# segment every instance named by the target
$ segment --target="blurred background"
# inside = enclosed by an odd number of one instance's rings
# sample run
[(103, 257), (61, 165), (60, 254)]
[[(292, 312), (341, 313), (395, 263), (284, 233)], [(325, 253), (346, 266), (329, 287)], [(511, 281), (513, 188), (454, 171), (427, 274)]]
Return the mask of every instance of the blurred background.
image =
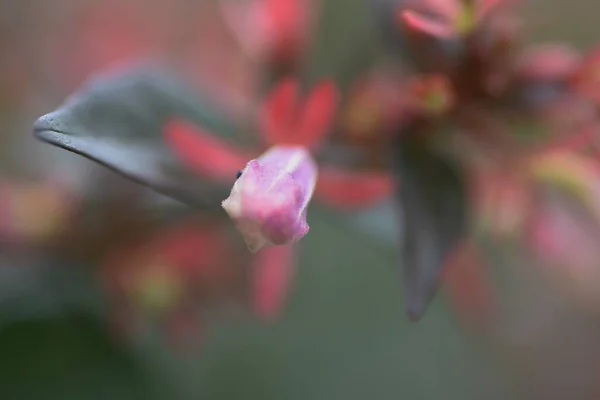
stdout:
[[(296, 249), (274, 249), (252, 257), (227, 219), (211, 210), (193, 210), (128, 180), (84, 158), (35, 141), (30, 128), (37, 117), (55, 109), (94, 72), (133, 59), (155, 57), (169, 60), (189, 86), (225, 105), (226, 111), (236, 118), (250, 109), (263, 63), (248, 56), (214, 0), (0, 0), (0, 117), (2, 121), (0, 160), (0, 399), (218, 399), (273, 400), (366, 399), (600, 399), (600, 305), (598, 273), (583, 279), (582, 300), (506, 249), (490, 246), (491, 259), (486, 274), (494, 283), (494, 297), (501, 305), (492, 322), (479, 322), (478, 291), (488, 292), (461, 275), (438, 295), (422, 321), (410, 323), (405, 314), (397, 245), (402, 221), (395, 214), (392, 201), (384, 196), (360, 207), (338, 207), (336, 202), (356, 196), (342, 188), (331, 194), (332, 202), (316, 200), (309, 213), (310, 232)], [(304, 77), (333, 76), (344, 88), (371, 68), (382, 52), (376, 20), (366, 0), (323, 0), (312, 5), (318, 14), (311, 45), (303, 63)], [(598, 3), (590, 0), (526, 1), (523, 13), (532, 41), (560, 40), (585, 49), (596, 41)]]

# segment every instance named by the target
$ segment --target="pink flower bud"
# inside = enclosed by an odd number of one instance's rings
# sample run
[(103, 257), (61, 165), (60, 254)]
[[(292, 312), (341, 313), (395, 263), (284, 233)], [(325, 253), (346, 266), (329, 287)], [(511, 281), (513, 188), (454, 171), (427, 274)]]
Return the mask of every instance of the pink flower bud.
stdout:
[(241, 232), (250, 251), (255, 252), (266, 245), (284, 245), (293, 243), (301, 239), (310, 230), (306, 220), (306, 212), (316, 185), (318, 172), (317, 165), (306, 148), (302, 147), (274, 146), (260, 157), (249, 162), (232, 188), (230, 196), (222, 202), (222, 206), (234, 222), (237, 228)]

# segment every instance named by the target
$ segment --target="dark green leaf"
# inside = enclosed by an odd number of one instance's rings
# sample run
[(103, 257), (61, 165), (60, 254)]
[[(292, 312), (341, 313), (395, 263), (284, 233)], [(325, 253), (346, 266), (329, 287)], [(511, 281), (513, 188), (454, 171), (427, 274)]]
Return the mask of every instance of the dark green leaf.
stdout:
[(226, 136), (234, 134), (235, 127), (214, 109), (210, 109), (182, 82), (165, 70), (153, 67), (134, 67), (129, 69), (108, 72), (94, 77), (87, 82), (81, 90), (73, 95), (57, 110), (38, 119), (34, 126), (34, 133), (40, 140), (81, 155), (95, 161), (159, 192), (191, 205), (207, 208), (219, 208), (221, 200), (227, 197), (228, 189), (197, 175), (169, 151), (163, 140), (163, 127), (166, 121), (172, 118), (180, 118), (197, 124), (203, 128)]
[(438, 287), (441, 270), (444, 262), (463, 235), (466, 227), (466, 192), (465, 183), (459, 169), (447, 159), (433, 152), (426, 142), (418, 138), (404, 140), (399, 144), (395, 162), (395, 174), (399, 182), (399, 197), (404, 223), (402, 244), (405, 294), (408, 317), (413, 321), (421, 318)]
[(75, 315), (84, 315), (93, 316), (100, 320), (103, 314), (101, 297), (94, 284), (83, 268), (79, 265), (70, 264), (66, 261), (32, 251), (11, 253), (5, 250), (0, 257), (0, 330), (17, 323), (36, 321), (43, 321)]
[(3, 355), (0, 365), (0, 391), (2, 398), (20, 400), (32, 399), (47, 400), (56, 399), (73, 400), (122, 399), (151, 399), (149, 391), (144, 385), (150, 380), (132, 354), (116, 344), (104, 325), (95, 319), (82, 315), (67, 317), (61, 317), (45, 320), (23, 321), (0, 331), (0, 350)]

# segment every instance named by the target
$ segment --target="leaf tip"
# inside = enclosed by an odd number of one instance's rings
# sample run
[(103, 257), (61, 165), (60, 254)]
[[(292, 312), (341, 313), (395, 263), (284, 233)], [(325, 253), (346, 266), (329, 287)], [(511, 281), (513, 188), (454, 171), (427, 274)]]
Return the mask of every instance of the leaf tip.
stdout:
[(416, 322), (420, 321), (425, 313), (426, 307), (427, 309), (428, 302), (420, 298), (416, 299), (414, 295), (411, 298), (407, 299), (406, 309), (406, 313), (407, 317), (410, 322)]
[(55, 112), (53, 112), (42, 116), (34, 122), (32, 130), (34, 137), (41, 141), (65, 149), (70, 150), (72, 149), (68, 146), (68, 142), (65, 138), (67, 134), (62, 130), (60, 121), (59, 121)]
[(422, 311), (415, 309), (408, 308), (406, 312), (408, 317), (409, 321), (414, 323), (418, 322), (421, 318), (423, 314)]
[(55, 130), (54, 118), (52, 117), (52, 113), (39, 117), (34, 123), (32, 129), (34, 136), (35, 136), (41, 139), (45, 136), (47, 132), (51, 132)]

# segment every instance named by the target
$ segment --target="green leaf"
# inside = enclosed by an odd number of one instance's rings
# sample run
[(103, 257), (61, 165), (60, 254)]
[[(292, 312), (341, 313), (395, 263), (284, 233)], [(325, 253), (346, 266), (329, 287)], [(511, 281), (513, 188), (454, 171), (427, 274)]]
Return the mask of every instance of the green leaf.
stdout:
[(466, 186), (460, 170), (448, 159), (434, 152), (422, 138), (406, 138), (398, 144), (395, 162), (395, 173), (399, 189), (398, 195), (404, 224), (402, 243), (402, 261), (407, 312), (410, 319), (415, 321), (421, 318), (438, 288), (440, 275), (444, 262), (462, 238), (466, 229), (467, 212), (466, 203)]
[(223, 136), (234, 136), (236, 129), (217, 109), (212, 109), (198, 98), (189, 88), (168, 70), (152, 66), (146, 67), (135, 66), (123, 70), (111, 71), (97, 75), (88, 81), (81, 90), (73, 95), (57, 110), (39, 118), (34, 125), (34, 133), (40, 140), (88, 158), (161, 193), (196, 207), (219, 209), (221, 200), (227, 197), (229, 189), (195, 173), (168, 149), (163, 140), (163, 126), (170, 119), (179, 118), (196, 124), (202, 128), (215, 132)]

